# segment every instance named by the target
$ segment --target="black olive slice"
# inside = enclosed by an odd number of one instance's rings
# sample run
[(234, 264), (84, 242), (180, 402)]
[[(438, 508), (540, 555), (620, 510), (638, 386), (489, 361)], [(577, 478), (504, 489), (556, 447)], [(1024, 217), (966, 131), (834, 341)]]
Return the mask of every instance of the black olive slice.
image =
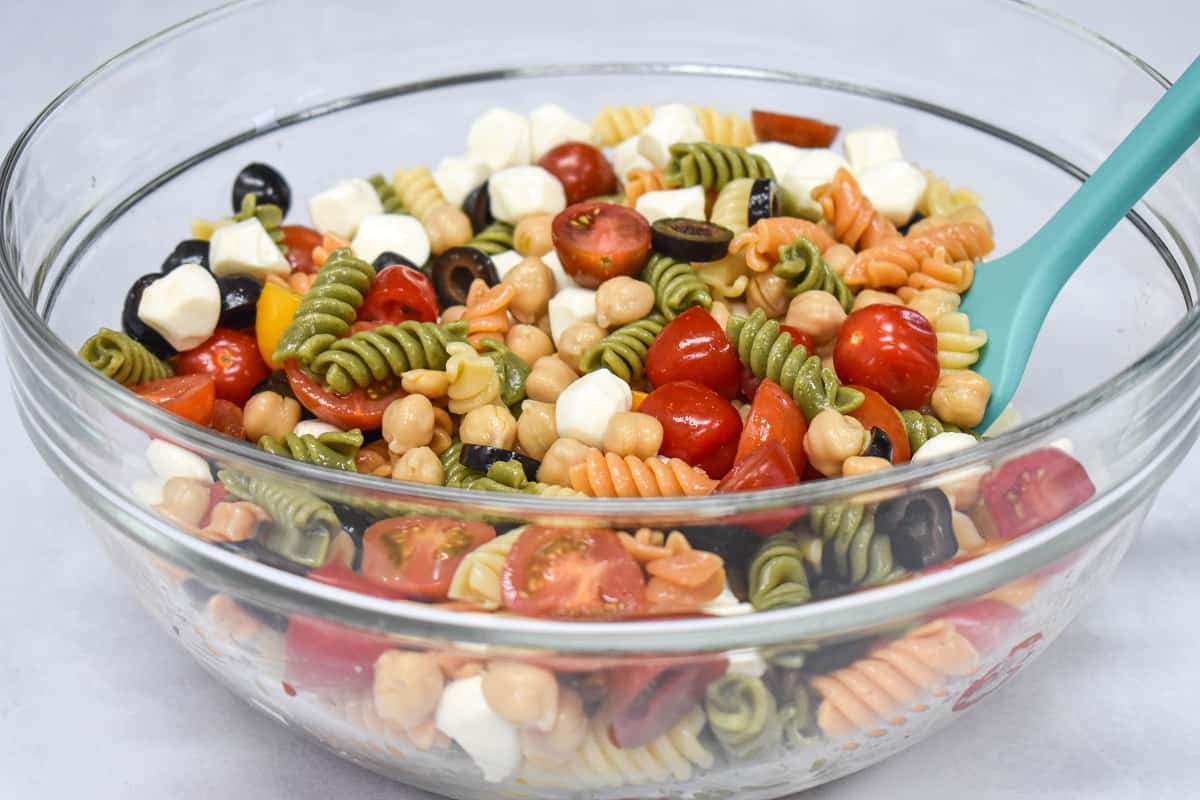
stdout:
[(150, 273), (137, 279), (127, 292), (122, 311), (122, 328), (126, 334), (140, 343), (160, 358), (169, 358), (178, 352), (157, 332), (144, 323), (137, 314), (143, 293), (149, 285), (162, 278), (161, 273)]
[(161, 264), (160, 272), (164, 275), (185, 264), (196, 264), (210, 270), (209, 259), (209, 241), (189, 239), (180, 242)]
[(471, 247), (460, 246), (448, 249), (432, 261), (432, 281), (438, 299), (443, 307), (465, 304), (468, 290), (474, 279), (483, 279), (488, 286), (495, 286), (499, 281), (499, 276), (491, 258), (479, 250)]
[(862, 456), (871, 457), (879, 457), (891, 462), (893, 454), (893, 445), (887, 433), (881, 429), (873, 426), (870, 430), (870, 441)]
[(281, 371), (274, 372), (261, 382), (251, 391), (251, 396), (267, 391), (271, 391), (276, 393), (285, 398), (290, 398), (295, 399), (295, 395), (290, 383), (287, 378), (285, 373)]
[(916, 570), (927, 568), (948, 560), (957, 554), (958, 546), (953, 530), (951, 506), (945, 493), (934, 487), (913, 492), (884, 501), (876, 508), (875, 519), (876, 531), (888, 535), (895, 560), (906, 568)]
[(462, 447), (459, 460), (463, 465), (480, 472), (485, 472), (494, 463), (500, 463), (515, 460), (521, 463), (527, 479), (535, 481), (537, 472), (540, 467), (540, 462), (530, 457), (511, 450), (490, 446), (466, 444)]
[(727, 254), (729, 245), (733, 237), (732, 231), (719, 225), (702, 221), (683, 218), (666, 218), (654, 222), (652, 226), (652, 247), (657, 252), (679, 261), (696, 262), (707, 262), (719, 260)]
[(749, 225), (753, 225), (763, 219), (781, 215), (781, 201), (773, 179), (755, 179), (749, 196), (747, 220)]
[(221, 293), (222, 306), (218, 324), (222, 327), (237, 329), (249, 328), (254, 325), (256, 318), (256, 308), (262, 289), (261, 284), (253, 278), (243, 275), (232, 275), (216, 279)]
[(486, 181), (470, 191), (462, 203), (462, 209), (470, 220), (473, 232), (477, 234), (493, 222), (494, 218), (491, 212), (488, 185)]
[(258, 205), (270, 204), (279, 207), (285, 218), (290, 209), (291, 195), (290, 186), (280, 173), (271, 166), (264, 163), (254, 162), (243, 168), (235, 178), (232, 189), (232, 205), (235, 214), (242, 210), (242, 204), (246, 195), (252, 194), (256, 196)]
[(419, 266), (415, 264), (409, 259), (399, 254), (392, 251), (384, 251), (377, 256), (372, 263), (373, 268), (378, 272), (389, 266), (400, 265), (406, 266), (415, 269), (419, 269)]

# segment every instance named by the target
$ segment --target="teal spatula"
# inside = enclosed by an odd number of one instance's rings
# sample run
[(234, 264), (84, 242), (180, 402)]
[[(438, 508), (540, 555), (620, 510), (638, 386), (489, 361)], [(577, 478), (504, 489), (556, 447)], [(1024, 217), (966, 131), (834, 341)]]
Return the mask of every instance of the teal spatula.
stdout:
[(991, 398), (979, 430), (985, 430), (1006, 407), (1017, 389), (1042, 324), (1053, 302), (1072, 274), (1110, 231), (1167, 170), (1200, 136), (1200, 61), (1199, 57), (1082, 186), (1036, 234), (1011, 254), (978, 265), (974, 281), (960, 309), (969, 315), (972, 327), (985, 329), (990, 339), (974, 369), (992, 382)]

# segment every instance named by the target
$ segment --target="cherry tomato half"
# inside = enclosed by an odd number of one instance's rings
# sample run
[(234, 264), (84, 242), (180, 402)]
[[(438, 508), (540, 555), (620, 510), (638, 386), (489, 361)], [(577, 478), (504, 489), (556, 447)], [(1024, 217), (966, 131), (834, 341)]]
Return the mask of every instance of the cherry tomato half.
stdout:
[(936, 385), (940, 372), (937, 354), (937, 338), (928, 320), (918, 312), (899, 305), (875, 304), (852, 312), (845, 320), (836, 339), (834, 357), (836, 372), (843, 382), (866, 386), (877, 391), (891, 404), (901, 409), (917, 409), (927, 404)]
[(400, 264), (387, 267), (378, 272), (367, 293), (357, 314), (357, 321), (397, 324), (409, 320), (432, 322), (437, 320), (438, 306), (434, 290), (428, 278), (418, 270)]
[(218, 327), (207, 340), (198, 346), (181, 354), (177, 361), (177, 372), (184, 375), (207, 374), (214, 378), (216, 396), (240, 406), (245, 403), (253, 389), (271, 373), (261, 356), (255, 337), (247, 333)]
[(810, 335), (796, 327), (791, 325), (781, 324), (779, 327), (781, 332), (785, 332), (789, 334), (792, 340), (793, 347), (800, 345), (804, 346), (807, 352), (812, 353), (814, 350), (814, 343)]
[[(807, 463), (807, 455), (802, 444), (807, 430), (807, 421), (793, 399), (775, 382), (769, 379), (762, 381), (754, 395), (750, 411), (739, 439), (735, 460), (739, 464), (761, 445), (771, 441), (776, 442), (789, 460), (796, 475), (802, 473)], [(798, 480), (794, 475), (790, 483)]]
[(323, 243), (323, 235), (310, 227), (298, 225), (285, 225), (280, 227), (284, 235), (284, 242), (288, 249), (286, 257), (294, 271), (309, 273), (314, 273), (319, 270), (312, 260), (312, 250)]
[(718, 493), (733, 493), (781, 487), (799, 483), (799, 476), (786, 450), (778, 441), (767, 441), (758, 445), (743, 458), (739, 459), (714, 490)]
[(371, 582), (394, 590), (406, 597), (433, 600), (445, 600), (453, 573), (467, 553), (495, 537), (495, 530), (484, 523), (432, 517), (411, 516), (380, 520), (366, 529), (363, 539), (362, 573)]
[(726, 398), (733, 398), (738, 390), (741, 368), (735, 349), (720, 326), (708, 312), (699, 307), (693, 307), (678, 316), (666, 325), (648, 349), (646, 357), (646, 375), (654, 386), (661, 386), (674, 381), (693, 380), (714, 389)]
[(911, 452), (906, 429), (898, 411), (877, 392), (865, 386), (857, 385), (850, 387), (862, 392), (864, 399), (862, 405), (848, 415), (860, 421), (865, 429), (878, 428), (888, 435), (892, 445), (892, 464), (904, 463), (910, 460)]
[(702, 468), (711, 477), (719, 479), (727, 473), (734, 461), (742, 428), (742, 418), (729, 402), (710, 388), (694, 381), (678, 381), (658, 387), (640, 405), (639, 412), (654, 416), (662, 424), (664, 431), (660, 453), (669, 458), (680, 458), (692, 465)]
[(1012, 627), (1021, 615), (1018, 610), (1007, 604), (993, 599), (984, 598), (960, 605), (944, 613), (938, 615), (938, 619), (943, 619), (953, 624), (956, 631), (969, 640), (982, 657), (986, 657), (1008, 634)]
[(227, 400), (217, 398), (214, 403), (213, 414), (210, 426), (215, 430), (236, 439), (245, 439), (245, 433), (242, 409), (238, 405)]
[(644, 746), (670, 729), (701, 699), (707, 686), (725, 673), (728, 664), (723, 657), (705, 657), (697, 659), (661, 659), (613, 669), (607, 675), (608, 695), (604, 714), (611, 716), (611, 740), (619, 748), (635, 748)]
[(645, 217), (633, 209), (608, 203), (585, 202), (569, 206), (555, 217), (552, 224), (552, 241), (565, 271), (580, 285), (587, 288), (595, 288), (608, 279), (622, 275), (633, 276), (639, 273), (649, 257), (651, 246), (651, 228)]
[(344, 429), (359, 428), (363, 430), (372, 430), (381, 427), (383, 414), (389, 403), (405, 395), (397, 381), (374, 384), (366, 389), (356, 389), (343, 397), (327, 390), (320, 380), (308, 374), (293, 361), (289, 360), (285, 366), (289, 384), (298, 401), (319, 419)]
[(181, 418), (207, 427), (212, 421), (214, 404), (216, 395), (215, 382), (212, 376), (204, 374), (175, 376), (141, 384), (131, 390), (138, 396)]
[(998, 535), (1005, 539), (1014, 539), (1060, 517), (1089, 499), (1095, 492), (1095, 488), (1082, 465), (1060, 449), (1051, 447), (1033, 451), (1006, 463), (983, 479), (981, 493)]
[(641, 570), (612, 530), (530, 526), (519, 537), (505, 561), (501, 573), (502, 600), (505, 607), (517, 613), (531, 616), (596, 619), (616, 619), (638, 616), (644, 608), (644, 582)]
[(782, 142), (804, 148), (827, 148), (837, 135), (839, 128), (815, 119), (752, 109), (751, 118), (756, 140), (762, 142), (771, 141)]
[(556, 146), (548, 151), (537, 161), (537, 165), (549, 172), (562, 183), (568, 205), (581, 202), (589, 198), (616, 193), (618, 188), (617, 177), (611, 164), (599, 149), (585, 142), (571, 141)]

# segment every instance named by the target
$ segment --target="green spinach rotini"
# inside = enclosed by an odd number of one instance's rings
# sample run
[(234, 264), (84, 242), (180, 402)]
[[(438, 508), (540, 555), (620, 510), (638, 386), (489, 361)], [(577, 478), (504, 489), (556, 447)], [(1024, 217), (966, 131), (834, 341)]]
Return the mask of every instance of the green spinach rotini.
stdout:
[(737, 672), (729, 672), (708, 686), (705, 697), (705, 710), (710, 728), (717, 739), (731, 757), (745, 758), (774, 749), (780, 744), (783, 732), (775, 698), (761, 678)]
[(372, 330), (361, 331), (349, 337), (336, 340), (313, 359), (309, 367), (310, 371), (324, 380), (326, 386), (336, 394), (345, 395), (357, 388), (365, 388), (376, 382), (399, 376), (412, 369), (444, 369), (448, 359), (447, 346), (452, 341), (466, 341), (468, 323), (461, 321), (443, 325), (409, 320), (398, 324), (382, 325)]
[(310, 567), (318, 567), (324, 564), (332, 537), (341, 530), (341, 525), (332, 507), (318, 496), (296, 484), (262, 477), (253, 477), (226, 468), (218, 473), (218, 478), (231, 496), (252, 502), (263, 508), (271, 517), (274, 523), (265, 543), (268, 548), (293, 562)]
[(490, 256), (513, 249), (513, 240), (514, 226), (500, 221), (494, 221), (475, 235), (465, 246), (474, 248)]
[(855, 587), (871, 587), (893, 582), (907, 573), (894, 559), (890, 540), (886, 534), (876, 529), (874, 509), (858, 504), (813, 507), (808, 518), (810, 526), (823, 542), (821, 564), (822, 576)]
[(586, 374), (604, 367), (629, 384), (641, 378), (645, 370), (645, 360), (649, 347), (665, 326), (667, 319), (660, 313), (653, 313), (646, 317), (617, 328), (587, 350), (580, 359), (580, 370)]
[(495, 365), (500, 382), (500, 396), (503, 403), (513, 411), (514, 416), (519, 416), (521, 402), (526, 396), (526, 381), (531, 370), (529, 365), (515, 353), (498, 340), (490, 337), (482, 340), (479, 345), (480, 352), (492, 360)]
[(151, 381), (174, 376), (174, 371), (170, 364), (154, 355), (147, 348), (124, 333), (101, 327), (100, 331), (85, 341), (79, 352), (80, 357), (99, 372), (127, 387), (131, 387)]
[(278, 206), (271, 204), (259, 205), (255, 194), (247, 193), (242, 200), (241, 209), (232, 216), (216, 222), (201, 220), (194, 221), (192, 227), (193, 237), (209, 241), (215, 229), (230, 224), (241, 222), (251, 218), (257, 218), (269, 236), (283, 254), (287, 254), (288, 250), (282, 228), (283, 212)]
[(825, 262), (817, 245), (807, 238), (800, 237), (789, 244), (780, 247), (778, 251), (779, 260), (774, 268), (774, 274), (789, 281), (789, 294), (793, 297), (805, 291), (816, 290), (824, 291), (834, 296), (845, 311), (849, 312), (854, 302), (854, 297), (842, 278)]
[(775, 178), (771, 168), (764, 157), (750, 153), (741, 147), (696, 142), (672, 144), (669, 149), (671, 157), (664, 171), (664, 182), (667, 187), (688, 187), (698, 185), (720, 192), (730, 181), (742, 178)]
[(272, 454), (315, 465), (338, 470), (353, 472), (357, 471), (355, 461), (358, 452), (364, 440), (361, 430), (354, 429), (349, 431), (326, 432), (319, 435), (289, 433), (281, 439), (267, 435), (260, 438), (257, 444), (262, 449)]
[(778, 607), (803, 605), (812, 598), (808, 575), (809, 543), (792, 533), (784, 532), (773, 536), (762, 543), (749, 562), (747, 583), (748, 599), (756, 610), (766, 610)]
[(329, 255), (280, 338), (272, 358), (276, 363), (294, 359), (303, 366), (307, 366), (324, 350), (339, 340), (349, 329), (355, 320), (357, 312), (375, 275), (375, 269), (365, 261), (354, 256), (350, 248), (340, 248)]
[(698, 306), (708, 310), (712, 305), (712, 298), (707, 286), (688, 262), (677, 261), (667, 256), (655, 253), (651, 256), (642, 271), (641, 278), (653, 288), (657, 311), (668, 321), (689, 308)]
[(578, 492), (567, 487), (541, 483), (529, 480), (520, 462), (516, 460), (492, 463), (485, 474), (461, 464), (462, 442), (457, 440), (439, 456), (443, 468), (444, 486), (505, 493), (518, 493), (551, 496), (579, 496)]
[(389, 181), (380, 174), (374, 174), (367, 179), (375, 190), (383, 207), (384, 213), (391, 214), (403, 214), (408, 213), (399, 194)]
[(975, 435), (973, 431), (965, 430), (958, 426), (943, 422), (935, 416), (923, 413), (917, 410), (904, 410), (900, 412), (904, 425), (912, 453), (914, 453), (930, 439), (941, 433), (948, 432), (964, 432)]

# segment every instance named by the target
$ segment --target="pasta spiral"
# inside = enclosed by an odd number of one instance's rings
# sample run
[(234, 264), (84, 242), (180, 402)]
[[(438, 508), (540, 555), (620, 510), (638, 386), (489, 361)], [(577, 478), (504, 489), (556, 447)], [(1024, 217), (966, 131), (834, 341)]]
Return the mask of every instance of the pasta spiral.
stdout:
[(657, 310), (668, 321), (691, 307), (700, 306), (706, 309), (711, 308), (712, 298), (706, 286), (689, 263), (677, 261), (667, 256), (657, 253), (652, 255), (642, 271), (641, 279), (653, 287)]
[(862, 392), (841, 385), (833, 371), (823, 366), (820, 357), (809, 354), (803, 345), (794, 345), (789, 334), (781, 331), (778, 322), (768, 319), (762, 309), (757, 309), (749, 317), (731, 316), (725, 330), (740, 359), (757, 377), (772, 379), (792, 396), (809, 421), (825, 408), (832, 408), (842, 413), (847, 413), (858, 408), (864, 400)]
[(449, 204), (445, 197), (437, 186), (429, 169), (423, 165), (410, 169), (397, 169), (393, 175), (391, 184), (403, 205), (409, 213), (424, 222), (430, 212)]
[(174, 371), (170, 364), (160, 359), (138, 342), (122, 332), (101, 328), (98, 333), (86, 340), (79, 351), (80, 357), (99, 372), (128, 388), (147, 382), (173, 376)]
[(469, 602), (481, 607), (495, 609), (501, 605), (501, 593), (500, 574), (505, 560), (524, 528), (518, 528), (499, 536), (470, 551), (460, 562), (452, 577), (448, 592), (449, 599)]
[(661, 170), (655, 169), (633, 169), (624, 178), (625, 194), (623, 204), (631, 208), (636, 207), (637, 200), (646, 193), (665, 189)]
[(729, 181), (739, 178), (774, 178), (771, 167), (764, 157), (750, 153), (743, 148), (700, 142), (672, 144), (668, 149), (672, 156), (664, 172), (664, 183), (670, 188), (700, 185), (719, 192)]
[(750, 282), (745, 259), (741, 254), (730, 254), (717, 261), (694, 265), (697, 274), (709, 289), (714, 301), (726, 301), (739, 298), (746, 294), (749, 288)]
[(499, 376), (491, 359), (477, 353), (471, 345), (460, 342), (450, 342), (446, 347), (448, 355), (445, 368), (449, 383), (447, 392), (449, 400), (448, 408), (451, 413), (465, 414), (473, 410), (496, 402), (501, 394)]
[(715, 144), (728, 146), (745, 147), (755, 142), (755, 136), (750, 121), (736, 114), (723, 114), (715, 109), (706, 107), (693, 107), (706, 141)]
[(705, 707), (708, 723), (718, 741), (731, 757), (745, 759), (777, 747), (781, 742), (783, 732), (775, 698), (761, 678), (731, 671), (709, 685), (706, 690)]
[(833, 225), (835, 239), (857, 250), (873, 247), (900, 236), (894, 224), (875, 209), (872, 203), (866, 198), (853, 175), (846, 168), (839, 168), (831, 182), (820, 186), (813, 190), (813, 198), (821, 205), (825, 221)]
[(502, 283), (489, 287), (484, 280), (476, 278), (471, 284), (468, 291), (462, 319), (468, 322), (468, 340), (475, 344), (486, 338), (495, 339), (503, 339), (510, 326), (508, 310), (517, 289), (510, 284)]
[(925, 414), (917, 410), (901, 410), (901, 415), (907, 435), (911, 450), (913, 454), (931, 438), (943, 432), (962, 432), (963, 428), (943, 422), (933, 415)]
[(940, 316), (935, 322), (933, 326), (937, 339), (939, 365), (944, 370), (968, 369), (979, 360), (979, 351), (987, 344), (987, 333), (982, 330), (971, 331), (968, 315), (961, 312), (950, 312)]
[(258, 204), (256, 195), (248, 192), (244, 197), (239, 211), (230, 217), (215, 222), (204, 220), (195, 220), (192, 224), (192, 232), (193, 238), (209, 241), (215, 229), (253, 218), (257, 218), (266, 232), (282, 253), (286, 256), (288, 248), (285, 243), (282, 228), (283, 212), (278, 206), (271, 204)]
[(919, 235), (895, 239), (859, 252), (843, 273), (843, 277), (849, 286), (879, 289), (906, 286), (910, 275), (920, 270), (925, 260), (934, 255), (939, 247), (944, 249), (947, 258), (955, 262), (978, 259), (990, 252), (994, 245), (991, 233), (985, 226), (969, 223), (954, 223), (926, 230)]
[(610, 333), (584, 353), (580, 361), (580, 370), (586, 374), (604, 367), (629, 384), (637, 380), (644, 374), (646, 356), (650, 346), (666, 324), (666, 318), (660, 313), (653, 313), (646, 317), (627, 324)]
[(365, 388), (375, 382), (398, 376), (412, 369), (443, 369), (448, 358), (447, 345), (452, 342), (465, 340), (467, 322), (456, 322), (442, 325), (411, 320), (392, 325), (383, 325), (336, 341), (312, 360), (310, 370), (324, 380), (326, 385), (337, 394), (346, 395), (356, 387)]
[(747, 591), (750, 602), (756, 610), (766, 610), (779, 607), (802, 605), (808, 602), (812, 597), (806, 569), (806, 544), (794, 534), (786, 532), (771, 537), (761, 544), (750, 561), (748, 569)]
[(456, 441), (440, 455), (446, 486), (476, 490), (549, 496), (579, 496), (579, 492), (568, 488), (527, 480), (523, 467), (519, 461), (497, 462), (491, 465), (485, 475), (462, 464), (460, 458), (463, 443)]
[(648, 106), (626, 106), (605, 106), (597, 113), (592, 123), (592, 137), (594, 142), (600, 146), (611, 147), (639, 133), (653, 118), (653, 109)]
[(512, 410), (515, 416), (519, 416), (520, 402), (526, 398), (526, 384), (530, 369), (529, 365), (510, 349), (495, 339), (488, 338), (481, 343), (480, 350), (483, 355), (492, 360), (499, 379), (501, 401)]
[(218, 478), (230, 495), (257, 504), (271, 516), (274, 526), (265, 544), (269, 549), (290, 560), (306, 566), (318, 567), (324, 564), (332, 536), (341, 531), (341, 525), (332, 507), (318, 496), (297, 485), (263, 477), (255, 477), (226, 469), (218, 472)]
[(824, 542), (820, 564), (824, 576), (855, 587), (877, 586), (894, 581), (905, 575), (905, 570), (894, 560), (890, 540), (887, 535), (876, 529), (874, 510), (858, 504), (815, 506), (810, 511), (809, 522), (813, 530)]
[(718, 193), (709, 216), (711, 222), (729, 229), (736, 235), (745, 231), (749, 226), (748, 216), (750, 195), (755, 181), (755, 178), (739, 178), (728, 182)]
[(953, 261), (944, 247), (937, 247), (929, 256), (923, 257), (917, 270), (908, 276), (906, 288), (901, 286), (901, 290), (916, 291), (927, 289), (942, 289), (962, 294), (969, 288), (973, 282), (975, 268), (973, 260), (967, 259)]
[(575, 490), (592, 497), (656, 497), (699, 496), (711, 494), (718, 482), (708, 477), (703, 470), (691, 466), (679, 458), (666, 459), (655, 457), (641, 459), (632, 455), (623, 457), (613, 453), (606, 453), (591, 447), (585, 459), (571, 467), (569, 473), (571, 485)]
[(771, 217), (758, 222), (734, 238), (730, 245), (730, 254), (744, 253), (747, 266), (755, 272), (764, 272), (773, 266), (778, 256), (779, 249), (801, 237), (811, 240), (823, 253), (837, 242), (818, 224), (796, 217)]
[(514, 226), (500, 221), (494, 221), (474, 236), (465, 246), (474, 248), (490, 256), (513, 249), (513, 238)]
[(329, 255), (280, 338), (272, 358), (277, 364), (294, 358), (305, 367), (348, 331), (375, 275), (375, 270), (370, 264), (354, 256), (349, 248), (340, 248)]
[(952, 190), (947, 181), (926, 170), (926, 189), (917, 202), (916, 210), (925, 217), (940, 216), (947, 216), (962, 208), (980, 205), (980, 199), (977, 193), (968, 189), (962, 188)]
[(788, 292), (792, 296), (811, 290), (822, 290), (834, 296), (845, 311), (849, 312), (853, 304), (854, 297), (840, 276), (825, 262), (817, 245), (810, 240), (800, 236), (793, 242), (780, 248), (778, 262), (774, 268), (774, 274), (789, 281), (792, 284)]
[(376, 191), (385, 213), (390, 214), (406, 214), (406, 207), (402, 197), (393, 186), (381, 174), (374, 174), (368, 178), (368, 181)]
[(328, 432), (317, 435), (288, 433), (283, 439), (264, 435), (257, 443), (260, 448), (272, 454), (319, 466), (351, 472), (356, 472), (355, 459), (363, 443), (363, 435), (359, 429), (348, 431)]

